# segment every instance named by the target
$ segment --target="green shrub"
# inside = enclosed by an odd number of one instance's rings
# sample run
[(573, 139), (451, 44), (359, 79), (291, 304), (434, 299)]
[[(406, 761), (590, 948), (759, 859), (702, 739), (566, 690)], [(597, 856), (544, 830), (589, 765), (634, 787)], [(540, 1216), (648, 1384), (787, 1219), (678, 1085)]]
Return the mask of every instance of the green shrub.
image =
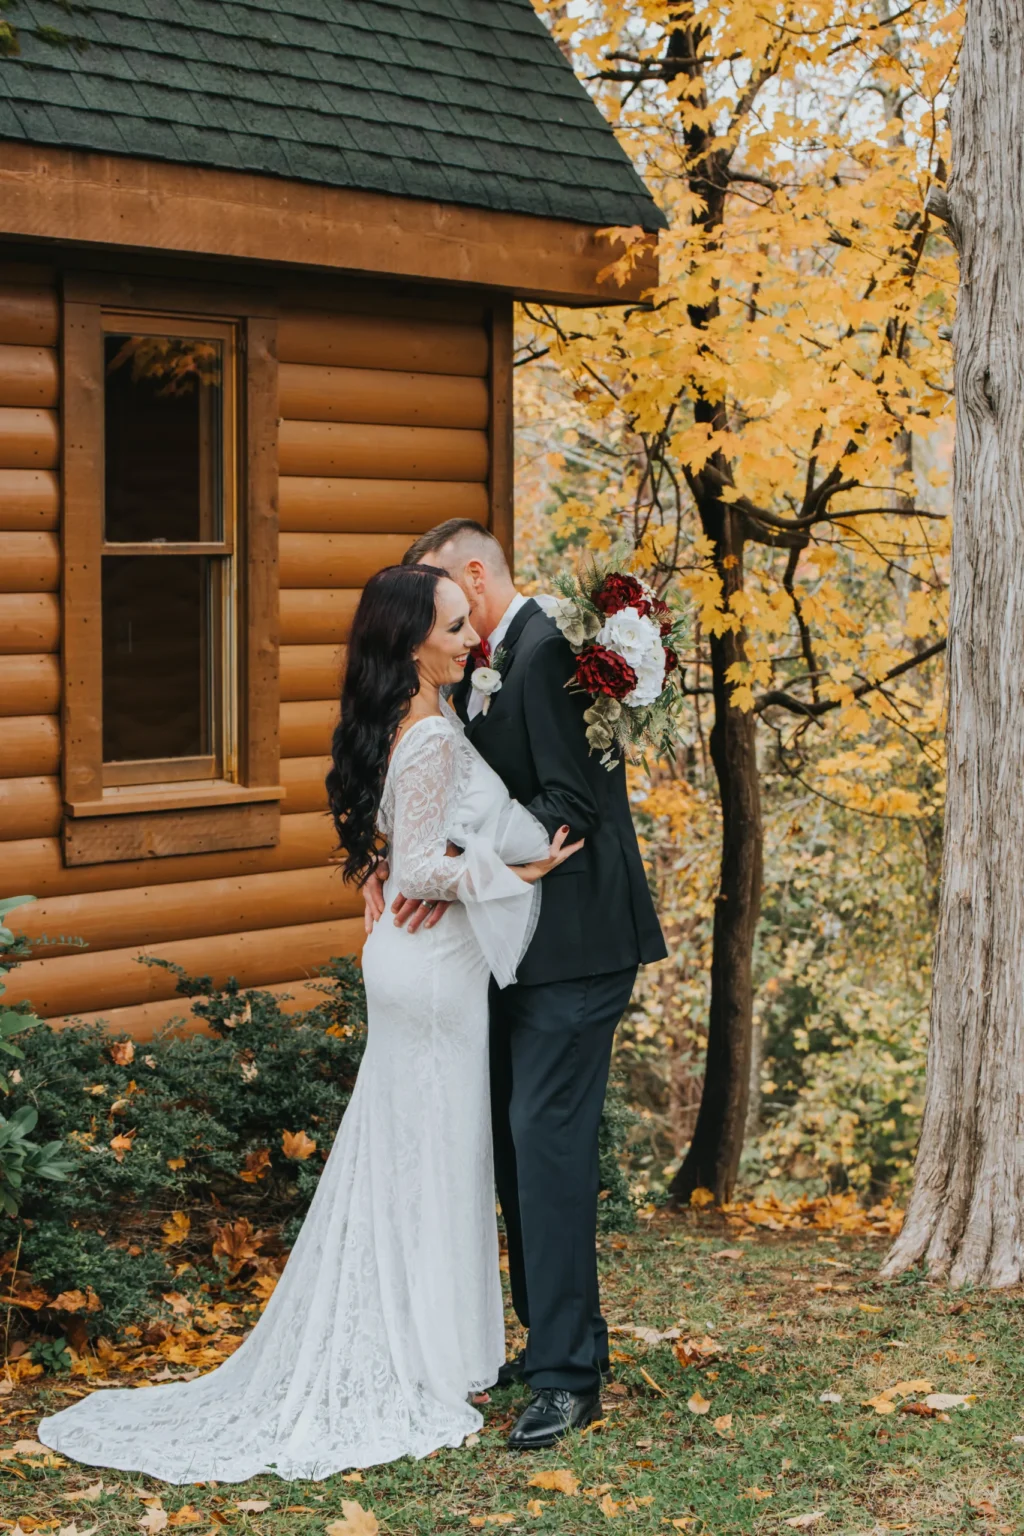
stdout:
[[(365, 1001), (359, 968), (350, 959), (332, 961), (322, 976), (322, 1002), (305, 1013), (286, 1015), (273, 994), (188, 977), (174, 967), (179, 992), (212, 1033), (183, 1036), (168, 1029), (146, 1044), (110, 1034), (100, 1024), (34, 1032), (26, 1044), (19, 1082), (11, 1088), (17, 1114), (35, 1114), (41, 1132), (66, 1148), (71, 1174), (65, 1183), (29, 1188), (24, 1202), (20, 1264), (50, 1298), (69, 1291), (94, 1294), (99, 1306), (76, 1311), (75, 1330), (110, 1336), (165, 1310), (162, 1294), (173, 1290), (198, 1299), (200, 1290), (252, 1277), (261, 1262), (279, 1262), (301, 1225), (352, 1091), (365, 1042)], [(612, 1086), (601, 1132), (602, 1231), (632, 1225), (635, 1207), (619, 1162), (633, 1118), (619, 1088)], [(223, 1231), (237, 1223), (256, 1253), (235, 1270), (224, 1250)], [(58, 1325), (58, 1317), (43, 1312), (32, 1323)]]
[[(358, 968), (347, 959), (332, 962), (323, 975), (323, 1003), (302, 1014), (286, 1015), (274, 995), (177, 973), (179, 990), (213, 1033), (183, 1037), (168, 1030), (144, 1045), (108, 1033), (100, 1024), (35, 1032), (27, 1041), (20, 1077), (10, 1096), (18, 1111), (36, 1115), (41, 1133), (67, 1146), (70, 1178), (47, 1190), (34, 1186), (24, 1201), (21, 1263), (50, 1295), (91, 1288), (101, 1300), (101, 1310), (79, 1315), (90, 1333), (109, 1333), (158, 1310), (160, 1290), (189, 1290), (225, 1276), (228, 1260), (211, 1256), (213, 1236), (224, 1223), (245, 1219), (260, 1236), (260, 1252), (281, 1248), (281, 1229), (296, 1230), (307, 1208), (350, 1095), (363, 1049), (365, 1008)], [(303, 1134), (317, 1149), (304, 1160), (285, 1154), (284, 1133)], [(163, 1230), (174, 1214), (183, 1229), (180, 1236)]]

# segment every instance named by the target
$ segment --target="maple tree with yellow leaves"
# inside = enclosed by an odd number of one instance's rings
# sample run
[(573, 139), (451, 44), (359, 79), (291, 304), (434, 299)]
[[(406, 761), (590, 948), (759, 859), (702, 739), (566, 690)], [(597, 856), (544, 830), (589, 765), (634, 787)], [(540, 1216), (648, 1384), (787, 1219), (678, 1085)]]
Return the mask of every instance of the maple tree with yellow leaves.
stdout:
[[(896, 5), (887, 0), (737, 0), (727, 5), (641, 0), (585, 0), (573, 7), (536, 0), (665, 210), (671, 227), (660, 236), (660, 282), (647, 304), (578, 314), (530, 305), (524, 313), (519, 393), (524, 435), (548, 487), (532, 502), (529, 470), (523, 494), (527, 541), (602, 547), (625, 530), (636, 542), (638, 565), (689, 614), (691, 641), (683, 679), (694, 704), (694, 739), (713, 764), (721, 813), (721, 846), (714, 907), (707, 1059), (702, 1099), (688, 1153), (672, 1187), (680, 1199), (702, 1186), (726, 1200), (735, 1181), (747, 1114), (753, 1007), (751, 964), (763, 877), (761, 776), (766, 762), (820, 794), (873, 816), (913, 818), (933, 812), (942, 788), (940, 668), (926, 665), (943, 650), (948, 530), (943, 460), (951, 419), (949, 338), (956, 258), (936, 209), (947, 153), (942, 110), (952, 80), (962, 17), (942, 0)], [(655, 789), (688, 779), (684, 755), (653, 773)], [(615, 268), (626, 271), (647, 237), (635, 230)]]

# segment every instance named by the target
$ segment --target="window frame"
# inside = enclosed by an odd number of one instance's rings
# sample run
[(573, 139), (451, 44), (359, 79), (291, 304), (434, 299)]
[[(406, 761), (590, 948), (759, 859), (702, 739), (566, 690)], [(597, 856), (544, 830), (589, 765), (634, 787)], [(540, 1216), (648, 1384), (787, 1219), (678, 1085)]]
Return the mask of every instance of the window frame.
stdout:
[[(280, 831), (279, 724), (276, 315), (265, 297), (211, 285), (175, 285), (85, 273), (65, 274), (62, 329), (63, 633), (63, 847), (67, 865), (276, 845)], [(222, 541), (196, 546), (196, 552), (223, 555), (233, 566), (234, 603), (233, 650), (222, 691), (236, 717), (221, 746), (223, 761), (167, 759), (132, 768), (102, 763), (102, 560), (104, 553), (160, 558), (151, 546), (104, 542), (104, 335), (133, 323), (137, 334), (222, 333), (234, 337), (233, 446), (224, 458), (233, 460), (234, 527), (224, 526)], [(166, 545), (167, 553), (185, 553), (185, 545)]]

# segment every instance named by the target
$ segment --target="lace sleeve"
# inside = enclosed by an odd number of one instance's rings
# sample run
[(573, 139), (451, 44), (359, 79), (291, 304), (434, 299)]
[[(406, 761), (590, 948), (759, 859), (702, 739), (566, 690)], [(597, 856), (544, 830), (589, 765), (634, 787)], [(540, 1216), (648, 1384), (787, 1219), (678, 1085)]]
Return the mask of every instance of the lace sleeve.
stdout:
[(391, 867), (398, 891), (411, 900), (458, 900), (458, 885), (465, 868), (465, 856), (451, 857), (446, 855), (450, 829), (454, 821), (464, 781), (464, 768), (459, 739), (451, 731), (420, 726), (413, 728), (416, 734), (400, 745), (401, 757), (393, 766), (393, 805), (391, 809), (390, 853)]

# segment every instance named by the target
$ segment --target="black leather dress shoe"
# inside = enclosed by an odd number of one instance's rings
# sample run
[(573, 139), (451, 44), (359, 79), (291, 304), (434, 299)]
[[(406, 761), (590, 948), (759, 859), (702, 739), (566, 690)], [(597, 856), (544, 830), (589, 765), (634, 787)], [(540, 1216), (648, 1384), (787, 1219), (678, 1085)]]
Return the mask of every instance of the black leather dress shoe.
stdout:
[(512, 1430), (507, 1443), (510, 1450), (525, 1451), (549, 1447), (575, 1429), (581, 1428), (593, 1421), (601, 1411), (600, 1389), (596, 1388), (588, 1392), (575, 1393), (565, 1389), (545, 1388), (537, 1391)]
[(525, 1355), (525, 1350), (521, 1350), (513, 1359), (507, 1361), (500, 1367), (496, 1381), (494, 1385), (498, 1389), (520, 1384), (524, 1381)]

